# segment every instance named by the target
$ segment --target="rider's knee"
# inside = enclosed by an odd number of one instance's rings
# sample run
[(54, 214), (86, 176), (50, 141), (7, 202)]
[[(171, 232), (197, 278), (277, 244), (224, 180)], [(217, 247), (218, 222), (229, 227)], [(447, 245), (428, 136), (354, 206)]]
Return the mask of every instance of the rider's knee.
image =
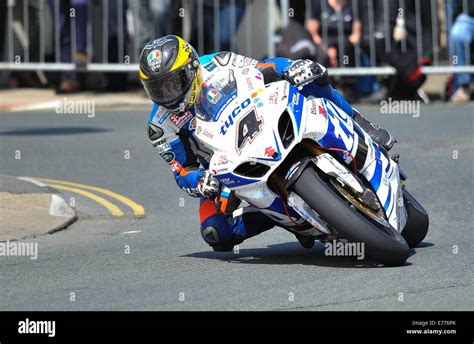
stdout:
[(201, 230), (201, 234), (204, 240), (212, 247), (214, 251), (232, 251), (235, 245), (243, 241), (244, 240), (237, 240), (232, 237), (225, 240), (221, 234), (218, 229), (212, 226), (208, 226)]
[(222, 214), (218, 213), (205, 220), (201, 225), (201, 235), (205, 242), (209, 244), (216, 251), (231, 251), (237, 242), (233, 236), (232, 229), (226, 217)]

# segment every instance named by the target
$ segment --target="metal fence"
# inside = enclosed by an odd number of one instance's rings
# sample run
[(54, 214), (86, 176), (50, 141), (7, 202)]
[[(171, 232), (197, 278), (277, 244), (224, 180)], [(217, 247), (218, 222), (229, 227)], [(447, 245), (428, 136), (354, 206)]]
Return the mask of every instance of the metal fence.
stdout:
[[(177, 0), (0, 0), (0, 70), (84, 71), (91, 72), (136, 72), (140, 49), (149, 39), (170, 33), (175, 33), (192, 42), (200, 54), (214, 51), (229, 50), (257, 58), (275, 55), (277, 46), (281, 39), (279, 32), (301, 15), (306, 24), (316, 23), (322, 42), (334, 41), (334, 47), (338, 52), (338, 65), (330, 70), (334, 75), (395, 74), (397, 69), (389, 60), (398, 54), (414, 54), (418, 60), (426, 57), (431, 65), (423, 67), (423, 73), (474, 73), (474, 68), (471, 64), (472, 45), (465, 47), (464, 66), (453, 61), (454, 49), (450, 44), (450, 33), (455, 23), (455, 12), (468, 12), (468, 0), (341, 0), (332, 1), (345, 9), (335, 12), (327, 0)], [(347, 45), (347, 28), (349, 24), (354, 28), (354, 22), (360, 26), (360, 39), (351, 45)], [(397, 27), (406, 33), (398, 41), (394, 41), (394, 31)], [(351, 63), (344, 63), (346, 49), (352, 50)], [(321, 49), (328, 49), (327, 44), (321, 43)], [(77, 60), (80, 53), (86, 60)]]

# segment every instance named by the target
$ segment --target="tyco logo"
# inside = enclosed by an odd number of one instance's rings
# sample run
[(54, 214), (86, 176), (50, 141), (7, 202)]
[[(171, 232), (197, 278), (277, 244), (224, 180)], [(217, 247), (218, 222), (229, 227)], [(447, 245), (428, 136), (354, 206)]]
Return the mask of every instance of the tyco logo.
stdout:
[(251, 103), (251, 101), (249, 97), (248, 99), (244, 100), (240, 105), (236, 107), (224, 122), (224, 123), (221, 127), (220, 133), (224, 136), (227, 132), (227, 128), (228, 130), (234, 123), (234, 118), (239, 115), (241, 111), (247, 108)]

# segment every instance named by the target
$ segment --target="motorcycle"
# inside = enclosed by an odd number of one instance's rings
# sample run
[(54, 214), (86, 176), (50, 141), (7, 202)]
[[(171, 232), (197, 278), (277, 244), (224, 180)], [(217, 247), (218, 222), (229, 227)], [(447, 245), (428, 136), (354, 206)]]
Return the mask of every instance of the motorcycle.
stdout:
[(426, 236), (429, 224), (428, 214), (422, 206), (405, 188), (406, 176), (398, 166), (398, 156), (392, 157), (353, 121), (351, 117), (332, 102), (324, 98), (305, 97), (285, 79), (265, 85), (263, 75), (255, 68), (243, 68), (217, 74), (213, 79), (205, 82), (196, 103), (196, 136), (212, 153), (209, 164), (209, 171), (241, 201), (258, 208), (282, 227), (298, 235), (311, 236), (322, 241), (332, 239), (363, 243), (366, 254), (387, 266), (399, 266), (405, 263), (409, 255), (409, 248), (418, 245)]

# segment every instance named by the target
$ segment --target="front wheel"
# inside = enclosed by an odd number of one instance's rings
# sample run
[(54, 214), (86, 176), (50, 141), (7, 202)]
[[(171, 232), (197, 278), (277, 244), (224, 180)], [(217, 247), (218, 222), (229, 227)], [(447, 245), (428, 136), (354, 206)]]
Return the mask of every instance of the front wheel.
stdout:
[(410, 247), (415, 247), (424, 240), (427, 234), (429, 225), (429, 219), (428, 215), (426, 211), (423, 207), (405, 188), (403, 191), (405, 207), (407, 211), (407, 222), (401, 234), (408, 243)]
[(292, 188), (306, 203), (320, 215), (320, 217), (339, 233), (341, 237), (352, 242), (359, 242), (364, 243), (366, 254), (387, 266), (399, 266), (405, 263), (409, 254), (409, 249), (408, 245), (402, 236), (394, 228), (374, 224), (366, 218), (333, 190), (328, 184), (321, 179), (312, 166), (308, 166), (294, 183)]

